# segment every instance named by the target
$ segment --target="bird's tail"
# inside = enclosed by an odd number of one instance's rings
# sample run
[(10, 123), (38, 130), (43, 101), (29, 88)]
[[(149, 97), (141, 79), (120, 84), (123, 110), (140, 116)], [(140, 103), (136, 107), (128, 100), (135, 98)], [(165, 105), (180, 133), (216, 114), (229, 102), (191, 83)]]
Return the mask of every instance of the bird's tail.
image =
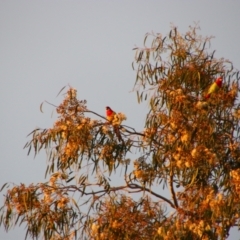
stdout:
[(114, 127), (114, 131), (119, 141), (123, 141), (119, 128), (119, 126), (115, 125)]

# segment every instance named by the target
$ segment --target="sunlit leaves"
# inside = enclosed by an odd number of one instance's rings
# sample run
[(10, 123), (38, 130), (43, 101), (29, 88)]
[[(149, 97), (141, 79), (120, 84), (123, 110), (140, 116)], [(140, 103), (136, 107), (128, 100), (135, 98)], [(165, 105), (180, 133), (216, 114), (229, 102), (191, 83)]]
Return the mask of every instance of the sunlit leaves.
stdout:
[(74, 207), (70, 205), (66, 189), (61, 189), (61, 185), (57, 181), (58, 179), (65, 178), (61, 173), (56, 173), (50, 178), (49, 185), (42, 183), (35, 185), (32, 184), (28, 187), (23, 184), (19, 186), (15, 186), (7, 192), (6, 199), (7, 208), (3, 214), (2, 222), (6, 229), (10, 229), (10, 220), (16, 223), (27, 223), (28, 233), (33, 239), (42, 233), (48, 240), (54, 235), (56, 230), (63, 236), (67, 237), (72, 234), (73, 226), (68, 228), (64, 225), (68, 222), (75, 221), (81, 217), (76, 215)]
[(106, 199), (105, 203), (97, 213), (97, 216), (91, 219), (91, 223), (89, 227), (90, 236), (96, 239), (139, 239), (140, 236), (142, 240), (157, 237), (157, 230), (164, 220), (163, 215), (164, 211), (159, 203), (152, 203), (147, 196), (138, 202), (135, 202), (130, 198), (123, 195), (119, 197), (112, 196), (110, 199)]
[[(183, 218), (188, 219), (188, 212), (192, 212), (204, 219), (201, 212), (208, 211), (215, 212), (215, 226), (213, 220), (199, 229), (199, 220), (192, 217), (192, 226), (187, 229), (196, 235), (195, 239), (208, 236), (211, 240), (218, 236), (227, 236), (228, 229), (235, 223), (229, 220), (231, 215), (239, 211), (239, 204), (233, 205), (232, 199), (238, 200), (235, 194), (238, 190), (236, 186), (239, 163), (240, 136), (239, 119), (239, 103), (237, 99), (240, 93), (238, 71), (234, 69), (231, 62), (222, 58), (218, 59), (214, 57), (215, 51), (209, 50), (211, 37), (203, 37), (198, 34), (198, 27), (191, 27), (187, 33), (181, 34), (175, 26), (164, 39), (161, 34), (150, 33), (146, 35), (143, 48), (136, 48), (135, 62), (134, 66), (137, 76), (135, 86), (137, 93), (138, 102), (144, 102), (144, 96), (147, 91), (150, 110), (146, 118), (146, 128), (142, 139), (149, 147), (149, 152), (153, 157), (148, 164), (150, 168), (154, 164), (155, 174), (150, 171), (135, 170), (135, 177), (141, 181), (152, 182), (151, 175), (157, 179), (156, 171), (161, 172), (161, 178), (165, 178), (171, 186), (171, 182), (182, 188), (182, 195), (178, 195), (176, 200), (184, 210)], [(205, 208), (200, 204), (204, 201), (204, 195), (200, 199), (200, 192), (211, 186), (215, 186), (212, 197), (223, 196), (224, 202), (222, 206), (216, 199), (209, 206)], [(222, 88), (212, 95), (207, 101), (204, 96), (215, 79), (220, 76), (224, 79)], [(163, 228), (158, 231), (166, 237), (168, 232)], [(212, 236), (210, 233), (214, 228), (217, 234)], [(221, 206), (221, 214), (218, 210), (217, 205)], [(174, 199), (174, 190), (172, 186), (171, 191)], [(206, 226), (211, 227), (205, 234)], [(223, 206), (231, 204), (229, 208), (223, 208)], [(224, 231), (225, 220), (228, 226)], [(168, 174), (174, 172), (173, 178)], [(196, 194), (196, 198), (189, 197)], [(222, 224), (222, 229), (219, 224), (219, 220)], [(228, 183), (232, 180), (232, 185)]]

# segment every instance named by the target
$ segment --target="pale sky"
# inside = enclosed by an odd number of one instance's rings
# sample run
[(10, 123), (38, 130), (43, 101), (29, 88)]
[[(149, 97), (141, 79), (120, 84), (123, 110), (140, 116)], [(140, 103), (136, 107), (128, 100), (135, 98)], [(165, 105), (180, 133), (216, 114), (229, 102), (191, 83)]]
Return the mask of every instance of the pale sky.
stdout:
[[(26, 136), (36, 127), (49, 128), (53, 124), (52, 107), (43, 105), (44, 114), (40, 112), (40, 105), (45, 99), (57, 105), (62, 100), (61, 96), (55, 97), (62, 87), (69, 84), (78, 90), (78, 98), (88, 100), (88, 108), (101, 114), (105, 115), (105, 106), (108, 105), (118, 112), (124, 112), (127, 116), (126, 125), (142, 130), (147, 109), (147, 104), (138, 105), (135, 93), (131, 92), (136, 78), (135, 72), (130, 68), (134, 57), (133, 47), (142, 46), (145, 34), (150, 31), (166, 34), (170, 31), (171, 23), (178, 27), (181, 32), (185, 32), (194, 22), (198, 22), (203, 36), (215, 36), (210, 47), (217, 50), (216, 56), (226, 58), (232, 61), (237, 69), (240, 69), (240, 13), (239, 15), (240, 1), (236, 0), (160, 0), (156, 1), (126, 0), (113, 1), (99, 0), (80, 1), (73, 0), (0, 0), (0, 79), (1, 83), (0, 94), (1, 98), (0, 107), (1, 111), (0, 132), (0, 159), (1, 163), (0, 172), (0, 187), (6, 182), (22, 183), (43, 182), (46, 166), (46, 158), (44, 152), (35, 159), (31, 156), (27, 156), (27, 150), (22, 149), (28, 139)], [(24, 239), (26, 230), (17, 227), (7, 234), (1, 226), (0, 231), (0, 240), (7, 240)], [(228, 239), (233, 240), (240, 239), (240, 232), (232, 231)], [(0, 205), (2, 205), (3, 199), (2, 193), (0, 193)]]

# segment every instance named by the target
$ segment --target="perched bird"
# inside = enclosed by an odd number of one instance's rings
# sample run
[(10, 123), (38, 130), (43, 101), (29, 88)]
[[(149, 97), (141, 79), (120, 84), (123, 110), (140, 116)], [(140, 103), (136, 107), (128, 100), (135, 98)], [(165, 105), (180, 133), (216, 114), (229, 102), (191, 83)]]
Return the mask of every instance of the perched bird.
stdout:
[(114, 117), (116, 114), (108, 105), (106, 108), (106, 117), (108, 121), (112, 122), (114, 118)]
[(211, 86), (210, 86), (206, 96), (205, 97), (206, 99), (210, 98), (211, 94), (215, 92), (222, 87), (222, 78), (220, 77), (216, 79), (214, 83), (213, 82)]
[[(114, 122), (116, 116), (116, 112), (112, 110), (108, 105), (106, 108), (106, 117), (109, 122), (112, 123)], [(113, 124), (114, 131), (119, 141), (122, 141), (122, 137), (121, 137), (118, 124)]]

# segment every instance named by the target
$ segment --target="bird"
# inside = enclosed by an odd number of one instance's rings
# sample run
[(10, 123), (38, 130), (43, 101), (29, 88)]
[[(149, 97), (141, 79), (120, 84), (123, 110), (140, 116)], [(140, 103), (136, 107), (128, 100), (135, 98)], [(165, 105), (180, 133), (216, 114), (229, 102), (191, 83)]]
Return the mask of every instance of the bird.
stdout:
[(116, 112), (112, 110), (108, 105), (106, 108), (106, 117), (108, 121), (112, 123), (113, 120), (115, 115), (116, 115)]
[(211, 94), (215, 92), (222, 87), (222, 78), (220, 77), (216, 79), (214, 83), (210, 84), (212, 85), (210, 86), (206, 96), (205, 97), (206, 99), (210, 98)]
[(119, 130), (119, 126), (118, 125), (120, 124), (114, 124), (113, 123), (114, 123), (114, 121), (116, 117), (116, 112), (112, 110), (108, 105), (106, 108), (106, 118), (110, 123), (113, 124), (113, 129), (114, 127), (114, 131), (119, 141), (122, 141), (122, 138)]

